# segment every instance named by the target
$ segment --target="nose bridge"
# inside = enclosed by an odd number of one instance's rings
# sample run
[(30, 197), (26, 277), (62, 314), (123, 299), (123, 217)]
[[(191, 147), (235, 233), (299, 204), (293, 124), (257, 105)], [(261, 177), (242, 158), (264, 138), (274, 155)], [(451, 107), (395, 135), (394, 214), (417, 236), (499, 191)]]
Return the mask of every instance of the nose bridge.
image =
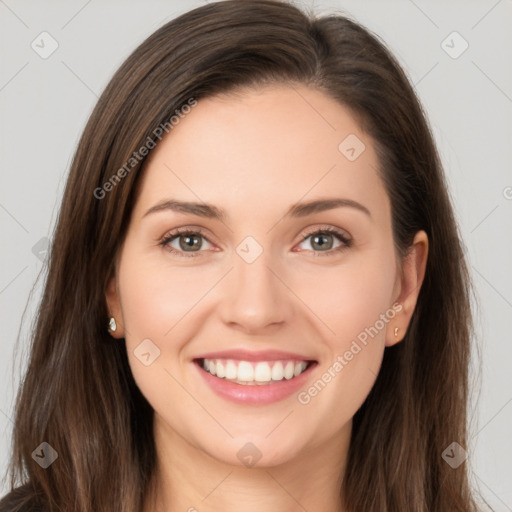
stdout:
[(270, 250), (265, 250), (253, 237), (248, 237), (236, 247), (236, 254), (233, 255), (233, 269), (228, 280), (228, 289), (226, 293), (223, 309), (224, 320), (231, 323), (235, 322), (249, 329), (253, 330), (284, 321), (289, 313), (290, 301), (286, 297), (286, 289), (280, 281), (274, 274)]

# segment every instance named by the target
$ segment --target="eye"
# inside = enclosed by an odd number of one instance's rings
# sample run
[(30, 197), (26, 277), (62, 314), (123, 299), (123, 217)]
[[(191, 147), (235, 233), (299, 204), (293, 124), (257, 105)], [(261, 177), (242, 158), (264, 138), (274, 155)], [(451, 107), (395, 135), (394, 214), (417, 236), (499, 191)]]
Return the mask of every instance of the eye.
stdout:
[[(303, 243), (310, 238), (309, 244), (312, 248), (314, 256), (321, 256), (332, 255), (335, 253), (339, 253), (350, 247), (352, 244), (352, 240), (347, 237), (342, 231), (332, 227), (326, 227), (309, 232), (302, 235), (303, 239)], [(339, 242), (338, 246), (334, 247), (335, 240)]]
[[(203, 245), (202, 239), (210, 243), (204, 235), (201, 229), (179, 228), (171, 232), (167, 233), (159, 243), (159, 245), (163, 246), (170, 252), (181, 257), (193, 257), (200, 256), (202, 251), (199, 250)], [(178, 247), (170, 245), (177, 241)]]
[[(162, 246), (171, 253), (180, 257), (194, 257), (201, 256), (204, 241), (211, 244), (205, 236), (200, 228), (191, 229), (189, 228), (179, 228), (168, 233), (160, 240), (159, 245)], [(302, 235), (303, 239), (303, 243), (310, 239), (309, 245), (313, 248), (305, 250), (312, 250), (314, 256), (320, 256), (337, 254), (348, 248), (352, 245), (352, 240), (345, 235), (342, 231), (332, 227), (327, 227), (314, 230)], [(339, 245), (333, 246), (337, 239)]]

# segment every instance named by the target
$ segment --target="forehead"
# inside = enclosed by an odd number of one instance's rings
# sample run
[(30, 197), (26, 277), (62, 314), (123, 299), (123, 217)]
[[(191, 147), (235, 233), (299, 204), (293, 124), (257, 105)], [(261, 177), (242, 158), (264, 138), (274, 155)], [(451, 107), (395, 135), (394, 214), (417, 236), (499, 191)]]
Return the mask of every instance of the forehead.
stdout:
[(386, 208), (387, 197), (377, 170), (379, 166), (371, 138), (362, 131), (348, 108), (321, 92), (302, 86), (272, 86), (201, 99), (179, 122), (151, 153), (144, 169), (136, 209), (142, 210), (168, 196), (191, 201), (203, 201), (221, 206), (229, 214), (230, 209), (256, 212), (262, 209), (283, 208), (299, 201), (326, 196), (338, 196), (369, 204), (374, 208)]

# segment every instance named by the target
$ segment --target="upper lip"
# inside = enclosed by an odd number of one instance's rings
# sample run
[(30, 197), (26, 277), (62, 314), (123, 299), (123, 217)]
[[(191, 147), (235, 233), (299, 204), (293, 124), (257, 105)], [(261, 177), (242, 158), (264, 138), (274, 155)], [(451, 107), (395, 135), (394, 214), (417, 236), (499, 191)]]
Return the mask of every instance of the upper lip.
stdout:
[(244, 349), (232, 349), (234, 350), (220, 351), (206, 353), (196, 357), (195, 359), (230, 359), (244, 361), (273, 361), (282, 360), (315, 361), (315, 359), (299, 354), (290, 352), (273, 350), (257, 351), (252, 351)]

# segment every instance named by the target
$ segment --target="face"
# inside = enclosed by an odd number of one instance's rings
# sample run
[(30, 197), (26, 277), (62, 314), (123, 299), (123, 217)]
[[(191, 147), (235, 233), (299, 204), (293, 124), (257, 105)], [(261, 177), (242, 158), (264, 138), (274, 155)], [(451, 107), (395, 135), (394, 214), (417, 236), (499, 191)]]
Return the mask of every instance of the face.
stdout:
[[(108, 307), (120, 326), (114, 336), (125, 338), (129, 362), (137, 385), (155, 411), (155, 428), (185, 440), (189, 446), (229, 464), (243, 465), (245, 455), (261, 457), (258, 465), (276, 465), (310, 453), (349, 431), (352, 417), (368, 395), (377, 377), (385, 348), (399, 341), (405, 333), (423, 276), (427, 241), (418, 234), (410, 261), (399, 262), (393, 245), (390, 202), (377, 170), (379, 166), (371, 137), (362, 132), (347, 108), (322, 93), (305, 87), (278, 86), (200, 100), (152, 152), (145, 168), (126, 237), (107, 294)], [(190, 209), (179, 202), (198, 204)]]

